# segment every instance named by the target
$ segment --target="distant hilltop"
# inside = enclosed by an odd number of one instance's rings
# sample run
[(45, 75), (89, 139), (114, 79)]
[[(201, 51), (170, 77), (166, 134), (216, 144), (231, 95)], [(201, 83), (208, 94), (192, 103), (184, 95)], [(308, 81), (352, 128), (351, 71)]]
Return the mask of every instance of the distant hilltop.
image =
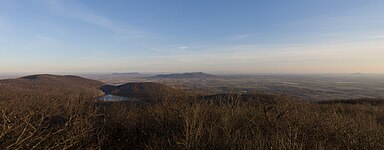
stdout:
[(141, 75), (141, 73), (135, 72), (128, 72), (124, 73), (112, 73), (112, 75)]
[(214, 75), (201, 72), (189, 72), (187, 73), (183, 73), (167, 74), (160, 74), (153, 77), (155, 78), (214, 78), (218, 76)]
[(112, 77), (123, 77), (132, 78), (145, 77), (149, 77), (155, 75), (153, 74), (147, 74), (136, 72), (127, 72), (123, 73), (125, 72), (121, 73), (116, 72), (109, 75)]

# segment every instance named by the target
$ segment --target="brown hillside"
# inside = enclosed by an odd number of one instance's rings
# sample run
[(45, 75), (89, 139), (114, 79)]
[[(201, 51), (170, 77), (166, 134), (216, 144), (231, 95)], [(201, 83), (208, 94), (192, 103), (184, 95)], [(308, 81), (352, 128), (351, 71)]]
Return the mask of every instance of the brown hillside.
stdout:
[(43, 74), (41, 75), (34, 75), (13, 79), (0, 80), (0, 92), (10, 93), (29, 94), (37, 94), (35, 93), (44, 94), (53, 94), (53, 93), (57, 94), (61, 93), (62, 94), (66, 93), (79, 94), (98, 95), (102, 95), (103, 93), (99, 88), (104, 85), (104, 83), (97, 81), (75, 76), (63, 75), (65, 76)]

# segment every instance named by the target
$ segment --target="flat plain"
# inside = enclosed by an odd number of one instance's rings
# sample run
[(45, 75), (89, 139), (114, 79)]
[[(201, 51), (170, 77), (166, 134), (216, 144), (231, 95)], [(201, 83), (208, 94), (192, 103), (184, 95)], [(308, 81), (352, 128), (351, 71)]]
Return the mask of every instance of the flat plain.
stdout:
[(207, 93), (225, 93), (229, 92), (252, 93), (263, 93), (280, 94), (298, 97), (304, 100), (316, 100), (314, 101), (341, 99), (370, 98), (380, 98), (384, 97), (384, 75), (378, 74), (360, 74), (357, 73), (353, 74), (309, 74), (305, 75), (293, 74), (275, 74), (253, 75), (220, 75), (210, 78), (157, 78), (148, 74), (132, 76), (122, 74), (118, 76), (114, 75), (86, 75), (89, 77), (110, 84), (121, 84), (129, 82), (156, 82), (183, 89), (197, 91), (203, 91)]

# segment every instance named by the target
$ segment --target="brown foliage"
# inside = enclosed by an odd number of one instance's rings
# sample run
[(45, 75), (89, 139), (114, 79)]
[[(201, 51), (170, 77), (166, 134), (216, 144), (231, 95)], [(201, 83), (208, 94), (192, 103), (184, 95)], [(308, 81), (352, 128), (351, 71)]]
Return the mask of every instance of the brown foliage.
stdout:
[(290, 97), (277, 95), (257, 94), (242, 95), (238, 94), (229, 94), (200, 97), (198, 96), (174, 97), (170, 95), (155, 104), (138, 104), (134, 102), (101, 102), (95, 100), (98, 95), (86, 90), (80, 91), (64, 90), (60, 88), (53, 88), (48, 93), (45, 88), (37, 88), (33, 90), (9, 90), (10, 88), (0, 87), (0, 149), (384, 149), (384, 106), (361, 103), (351, 104), (335, 103), (319, 104), (296, 100)]

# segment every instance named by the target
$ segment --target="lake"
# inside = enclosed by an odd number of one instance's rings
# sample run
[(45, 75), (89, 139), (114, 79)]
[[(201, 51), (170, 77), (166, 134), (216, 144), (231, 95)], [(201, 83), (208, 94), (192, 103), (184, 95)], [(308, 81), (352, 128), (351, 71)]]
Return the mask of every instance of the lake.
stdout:
[(103, 96), (99, 98), (99, 100), (106, 101), (137, 101), (140, 99), (135, 98), (131, 98), (127, 97), (119, 96), (109, 94), (104, 96)]

